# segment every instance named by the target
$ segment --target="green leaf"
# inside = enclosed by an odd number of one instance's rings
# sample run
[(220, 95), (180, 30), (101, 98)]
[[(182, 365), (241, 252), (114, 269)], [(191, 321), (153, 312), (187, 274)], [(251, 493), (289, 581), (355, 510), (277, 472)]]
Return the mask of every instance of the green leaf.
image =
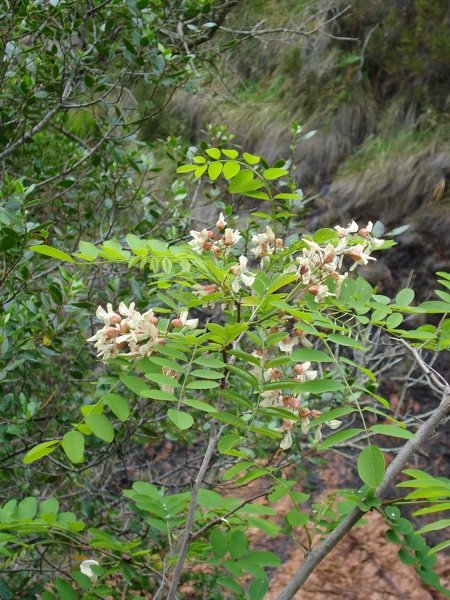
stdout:
[(299, 512), (298, 510), (294, 509), (292, 510), (291, 510), (287, 513), (286, 518), (289, 523), (294, 526), (301, 526), (307, 523), (309, 519), (309, 518), (308, 514)]
[(45, 514), (52, 513), (56, 514), (58, 512), (59, 508), (59, 503), (57, 499), (55, 498), (48, 498), (48, 499), (40, 503), (39, 508), (39, 514), (41, 515)]
[(270, 168), (265, 170), (263, 174), (265, 179), (268, 180), (274, 180), (288, 174), (288, 172), (286, 169), (276, 168)]
[(350, 300), (354, 298), (356, 291), (356, 283), (353, 279), (347, 278), (342, 282), (341, 286), (340, 295), (342, 299), (346, 300)]
[(33, 251), (44, 255), (71, 263), (75, 263), (75, 261), (66, 253), (51, 247), (44, 245), (40, 245), (38, 246), (32, 246), (31, 249)]
[(446, 302), (434, 301), (429, 301), (423, 303), (419, 305), (419, 308), (426, 311), (428, 313), (450, 313), (450, 303)]
[(194, 176), (198, 179), (201, 177), (206, 170), (207, 169), (207, 165), (203, 165), (198, 167), (197, 167), (195, 171)]
[(175, 379), (167, 375), (160, 373), (150, 373), (145, 373), (145, 377), (151, 381), (160, 385), (164, 385), (172, 387), (178, 387), (180, 386), (179, 382)]
[(238, 157), (238, 153), (236, 150), (232, 149), (222, 149), (222, 153), (229, 158), (233, 160), (237, 158)]
[(357, 408), (350, 406), (346, 406), (344, 407), (340, 407), (327, 412), (312, 420), (310, 424), (311, 427), (315, 426), (333, 419), (337, 419), (340, 417), (353, 412), (356, 412)]
[(361, 302), (365, 302), (369, 301), (372, 296), (373, 291), (372, 287), (364, 278), (358, 277), (356, 281), (356, 289), (358, 297)]
[(338, 391), (342, 391), (346, 389), (343, 384), (337, 381), (330, 379), (323, 379), (319, 380), (315, 380), (309, 381), (292, 386), (293, 393), (304, 393), (308, 392), (310, 393), (319, 394), (327, 392)]
[(238, 162), (232, 161), (227, 161), (223, 166), (223, 174), (225, 178), (229, 180), (231, 179), (239, 173), (240, 169), (240, 165)]
[(399, 560), (400, 559), (402, 563), (407, 565), (411, 565), (415, 564), (416, 560), (415, 556), (410, 555), (404, 548), (403, 548), (398, 551)]
[(208, 167), (208, 175), (212, 181), (214, 181), (218, 178), (222, 171), (222, 163), (218, 162), (211, 162)]
[(423, 533), (427, 533), (431, 531), (435, 531), (446, 528), (450, 526), (450, 519), (442, 519), (424, 526), (420, 530), (416, 532), (416, 535), (419, 535)]
[(236, 416), (229, 413), (219, 411), (219, 412), (214, 413), (214, 418), (241, 428), (245, 428), (246, 427), (246, 423), (245, 422), (242, 418)]
[(207, 154), (212, 158), (215, 160), (219, 160), (221, 156), (221, 151), (217, 148), (208, 148), (210, 149), (206, 149), (206, 154)]
[(56, 449), (56, 445), (60, 443), (59, 440), (53, 440), (51, 441), (44, 442), (38, 445), (33, 448), (27, 453), (23, 459), (23, 464), (29, 464), (51, 453)]
[(216, 413), (217, 409), (214, 407), (210, 405), (205, 402), (193, 399), (189, 399), (187, 398), (183, 400), (183, 403), (187, 405), (202, 411), (210, 413)]
[(84, 435), (77, 430), (73, 430), (65, 434), (63, 438), (62, 445), (64, 451), (69, 459), (73, 463), (77, 463), (82, 461), (84, 452)]
[(227, 365), (226, 364), (225, 362), (219, 359), (211, 357), (198, 357), (194, 362), (203, 366), (207, 368), (223, 368)]
[(404, 288), (397, 294), (396, 299), (396, 304), (403, 307), (409, 306), (413, 300), (415, 295), (415, 293), (412, 289), (406, 288)]
[(267, 578), (255, 578), (250, 585), (248, 589), (248, 595), (250, 600), (262, 600), (267, 592), (269, 585)]
[(20, 521), (20, 519), (32, 519), (36, 515), (37, 511), (37, 499), (34, 497), (25, 497), (20, 503), (17, 510), (17, 517)]
[(86, 424), (96, 436), (105, 441), (109, 443), (113, 442), (114, 436), (114, 431), (112, 426), (110, 422), (107, 417), (102, 414), (90, 414), (85, 416), (85, 420)]
[(294, 273), (285, 273), (276, 278), (277, 279), (273, 278), (271, 283), (267, 291), (267, 295), (272, 294), (279, 289), (287, 285), (293, 281), (297, 279), (297, 275)]
[(333, 241), (338, 242), (339, 240), (337, 233), (334, 229), (328, 228), (323, 228), (318, 230), (314, 233), (313, 240), (318, 244), (322, 244), (326, 242), (330, 242)]
[(191, 376), (203, 378), (208, 379), (223, 379), (224, 375), (220, 372), (208, 369), (196, 369), (190, 373)]
[(403, 317), (404, 316), (399, 313), (392, 313), (386, 320), (386, 325), (388, 329), (396, 329), (403, 321)]
[(148, 389), (147, 385), (143, 382), (141, 378), (135, 376), (127, 375), (121, 375), (120, 378), (121, 382), (129, 389), (136, 394), (140, 396), (141, 392)]
[(450, 546), (450, 539), (448, 539), (437, 545), (430, 550), (429, 554), (434, 554)]
[(98, 253), (98, 251), (95, 245), (89, 242), (81, 241), (79, 243), (79, 249), (82, 254), (88, 256), (93, 260), (97, 257)]
[(192, 426), (194, 422), (193, 417), (189, 414), (185, 412), (172, 409), (168, 409), (168, 415), (170, 419), (180, 430), (184, 430), (188, 429)]
[(415, 516), (437, 512), (443, 511), (450, 510), (450, 502), (442, 502), (435, 505), (423, 508), (416, 511), (412, 514), (413, 518)]
[(252, 463), (248, 461), (244, 461), (234, 465), (223, 473), (222, 478), (223, 481), (226, 481), (231, 480), (234, 476), (251, 467)]
[(222, 576), (222, 577), (217, 578), (216, 583), (231, 590), (237, 594), (242, 595), (242, 589), (240, 585), (234, 580), (230, 577), (226, 576)]
[(197, 169), (197, 165), (191, 164), (187, 165), (183, 165), (177, 168), (176, 172), (180, 174), (181, 173), (185, 173), (189, 172), (194, 171)]
[(380, 434), (385, 435), (407, 439), (415, 438), (415, 435), (411, 432), (403, 428), (392, 425), (385, 425), (382, 424), (378, 425), (374, 425), (369, 429)]
[(247, 516), (247, 521), (250, 527), (254, 527), (259, 529), (267, 534), (272, 537), (276, 537), (280, 530), (280, 525), (271, 521), (252, 516)]
[(390, 529), (385, 532), (385, 536), (387, 540), (394, 544), (401, 545), (402, 543), (401, 539), (398, 536), (392, 529)]
[(160, 390), (146, 390), (141, 392), (140, 396), (144, 398), (148, 398), (161, 401), (167, 401), (178, 402), (178, 399), (174, 395), (164, 391)]
[(231, 194), (236, 193), (240, 186), (245, 183), (250, 182), (253, 178), (253, 174), (251, 171), (244, 169), (239, 172), (231, 181), (229, 187), (229, 191)]
[(245, 552), (247, 548), (248, 542), (246, 535), (240, 530), (235, 530), (232, 534), (228, 545), (230, 556), (234, 559), (240, 558)]
[(60, 578), (54, 579), (54, 584), (57, 590), (61, 600), (78, 600), (78, 596), (73, 589), (70, 583)]
[(219, 527), (215, 527), (212, 532), (210, 540), (212, 547), (212, 551), (213, 555), (217, 558), (221, 558), (225, 557), (227, 550), (227, 542), (226, 537)]
[(233, 448), (238, 445), (245, 439), (235, 435), (229, 434), (221, 437), (218, 443), (218, 449), (221, 454), (225, 454), (229, 452)]
[(186, 389), (211, 389), (216, 388), (220, 386), (220, 383), (216, 382), (217, 381), (199, 380), (195, 380), (197, 381), (193, 381), (186, 385)]
[(252, 551), (247, 554), (246, 559), (260, 566), (277, 567), (277, 568), (281, 567), (281, 560), (277, 555), (272, 552), (268, 551)]
[(326, 439), (318, 446), (318, 450), (324, 450), (343, 442), (356, 436), (362, 432), (363, 430), (359, 428), (353, 428), (351, 429), (347, 429), (336, 433), (332, 435)]
[(371, 488), (375, 488), (379, 486), (383, 479), (385, 471), (385, 462), (383, 453), (379, 448), (371, 444), (362, 451), (358, 459), (358, 473), (362, 481)]
[(324, 352), (319, 350), (312, 349), (308, 349), (304, 348), (293, 352), (291, 356), (291, 361), (298, 363), (307, 362), (334, 362), (334, 359)]
[(251, 153), (244, 152), (243, 154), (243, 158), (249, 165), (253, 165), (257, 164), (260, 160), (260, 157), (255, 155), (249, 154)]
[(114, 393), (107, 393), (102, 397), (103, 401), (107, 404), (116, 417), (123, 422), (127, 420), (129, 415), (129, 407), (127, 401), (119, 395)]
[(328, 334), (328, 340), (341, 346), (347, 346), (355, 348), (364, 351), (365, 349), (361, 344), (351, 337), (345, 336), (341, 334)]

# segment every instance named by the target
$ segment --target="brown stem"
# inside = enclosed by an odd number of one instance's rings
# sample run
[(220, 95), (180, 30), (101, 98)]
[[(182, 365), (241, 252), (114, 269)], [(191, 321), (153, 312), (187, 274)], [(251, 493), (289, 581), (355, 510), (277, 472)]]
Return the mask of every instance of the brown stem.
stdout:
[[(328, 554), (351, 530), (364, 514), (357, 506), (347, 516), (320, 545), (311, 551), (286, 587), (281, 592), (277, 600), (291, 600), (320, 563)], [(381, 496), (388, 487), (405, 467), (409, 459), (433, 434), (437, 426), (450, 412), (450, 387), (448, 384), (444, 390), (443, 398), (441, 403), (428, 420), (419, 427), (414, 438), (409, 440), (401, 450), (386, 471), (383, 481), (375, 491), (377, 497)]]

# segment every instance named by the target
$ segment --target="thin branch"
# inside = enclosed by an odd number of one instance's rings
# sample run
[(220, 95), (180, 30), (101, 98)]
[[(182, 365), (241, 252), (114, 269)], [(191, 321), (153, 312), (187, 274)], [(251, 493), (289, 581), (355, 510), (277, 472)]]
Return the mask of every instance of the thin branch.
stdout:
[[(356, 524), (364, 514), (357, 506), (347, 516), (323, 542), (308, 554), (303, 563), (289, 583), (279, 595), (277, 600), (291, 600), (306, 581), (319, 564)], [(375, 496), (380, 497), (405, 467), (411, 456), (418, 451), (421, 447), (433, 434), (436, 428), (450, 413), (450, 386), (448, 383), (443, 391), (442, 402), (432, 415), (429, 420), (421, 425), (417, 431), (415, 439), (410, 439), (400, 451), (388, 468), (381, 484), (375, 491)]]
[(359, 82), (362, 78), (362, 71), (365, 59), (365, 53), (369, 40), (371, 36), (374, 32), (380, 25), (379, 23), (373, 27), (372, 28), (369, 32), (366, 37), (362, 48), (360, 66), (359, 64), (357, 75), (357, 79)]
[(0, 155), (0, 161), (7, 157), (26, 142), (32, 139), (33, 136), (41, 131), (45, 126), (59, 111), (63, 106), (65, 101), (70, 93), (72, 87), (73, 79), (69, 79), (59, 102), (55, 106), (38, 124), (33, 127), (20, 138), (3, 151)]
[(184, 535), (168, 594), (167, 600), (175, 600), (178, 584), (183, 568), (192, 538), (192, 529), (194, 522), (198, 492), (201, 484), (205, 476), (218, 441), (217, 426), (217, 422), (213, 419), (211, 423), (211, 432), (207, 448), (199, 471), (192, 487), (189, 508), (187, 516), (185, 535)]
[(199, 530), (191, 534), (191, 540), (194, 540), (202, 535), (215, 526), (226, 521), (226, 519), (236, 512), (248, 503), (252, 501), (261, 497), (266, 496), (270, 493), (270, 490), (265, 490), (249, 498), (244, 500), (234, 509), (229, 512), (225, 515), (221, 517), (216, 517)]

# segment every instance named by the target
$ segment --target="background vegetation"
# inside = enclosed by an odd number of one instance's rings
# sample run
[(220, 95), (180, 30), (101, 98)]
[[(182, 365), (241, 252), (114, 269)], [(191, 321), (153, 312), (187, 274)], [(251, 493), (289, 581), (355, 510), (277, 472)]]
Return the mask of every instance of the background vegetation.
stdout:
[[(405, 224), (398, 246), (363, 276), (382, 293), (392, 294), (413, 281), (420, 299), (429, 299), (431, 275), (448, 269), (449, 191), (449, 105), (450, 13), (445, 0), (355, 1), (351, 7), (342, 2), (164, 0), (56, 2), (7, 1), (0, 7), (0, 257), (0, 386), (1, 500), (57, 497), (63, 522), (88, 521), (90, 526), (123, 540), (123, 597), (158, 587), (152, 568), (160, 569), (163, 560), (156, 549), (148, 571), (128, 564), (126, 542), (139, 538), (165, 553), (163, 537), (150, 528), (142, 530), (142, 511), (125, 503), (121, 492), (137, 480), (147, 479), (175, 492), (189, 483), (192, 473), (185, 457), (189, 450), (200, 454), (199, 439), (163, 421), (161, 409), (132, 401), (133, 420), (120, 426), (120, 443), (107, 444), (89, 435), (84, 464), (69, 464), (62, 453), (24, 467), (22, 457), (37, 444), (59, 436), (72, 426), (78, 407), (93, 404), (93, 382), (99, 382), (99, 394), (108, 388), (111, 376), (103, 370), (85, 341), (95, 330), (95, 307), (135, 299), (137, 310), (146, 310), (153, 289), (148, 287), (150, 268), (131, 272), (118, 261), (98, 270), (73, 268), (30, 250), (42, 242), (69, 254), (83, 252), (82, 240), (117, 251), (111, 238), (123, 241), (127, 233), (171, 242), (187, 240), (190, 227), (214, 222), (219, 210), (248, 215), (254, 208), (253, 199), (232, 199), (220, 183), (201, 188), (175, 169), (209, 144), (241, 147), (269, 161), (288, 160), (293, 190), (301, 187), (307, 200), (285, 227), (289, 235), (347, 222), (352, 218), (379, 220), (388, 231)], [(35, 535), (32, 552), (22, 554), (19, 545), (0, 575), (0, 597), (43, 598), (56, 567), (63, 578), (67, 575), (67, 556), (60, 545), (46, 549)], [(194, 598), (210, 592), (216, 576), (213, 571), (203, 576), (194, 573)], [(318, 460), (312, 457), (306, 466), (299, 460), (294, 468), (301, 474)], [(247, 223), (249, 237), (257, 225), (249, 216)], [(88, 556), (86, 547), (69, 561)], [(165, 295), (166, 309), (172, 310), (174, 301)], [(220, 598), (223, 592), (213, 591), (209, 597)]]

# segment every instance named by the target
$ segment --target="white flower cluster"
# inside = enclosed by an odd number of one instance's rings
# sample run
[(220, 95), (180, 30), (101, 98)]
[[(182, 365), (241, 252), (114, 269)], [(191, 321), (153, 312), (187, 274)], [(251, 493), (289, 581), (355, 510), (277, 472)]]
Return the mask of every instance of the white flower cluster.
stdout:
[(194, 238), (188, 243), (197, 254), (201, 254), (206, 250), (211, 250), (216, 258), (228, 255), (232, 246), (236, 244), (241, 237), (239, 230), (234, 231), (230, 228), (226, 228), (226, 222), (223, 213), (221, 213), (215, 227), (220, 231), (224, 230), (221, 236), (215, 235), (212, 231), (205, 229), (199, 232), (200, 231), (190, 230), (190, 235)]
[(273, 254), (274, 248), (282, 250), (283, 248), (283, 240), (279, 238), (275, 239), (275, 235), (273, 231), (270, 226), (267, 226), (265, 232), (263, 233), (253, 235), (252, 241), (256, 246), (250, 250), (255, 256), (257, 258), (259, 257), (264, 258), (265, 256)]
[[(160, 333), (157, 324), (158, 320), (151, 309), (143, 314), (136, 310), (134, 301), (127, 307), (125, 303), (121, 301), (118, 313), (114, 312), (110, 303), (105, 311), (100, 305), (97, 309), (96, 316), (104, 322), (104, 326), (86, 341), (94, 342), (98, 358), (105, 360), (120, 356), (124, 358), (139, 358), (151, 356), (156, 346), (164, 345), (164, 338), (160, 337)], [(188, 311), (182, 311), (179, 317), (175, 319), (171, 323), (173, 327), (185, 327), (193, 330), (197, 325), (199, 319), (187, 319)]]
[[(337, 247), (330, 243), (324, 248), (312, 240), (304, 239), (308, 247), (302, 249), (302, 256), (295, 258), (298, 264), (297, 273), (308, 292), (312, 294), (318, 303), (328, 296), (339, 296), (341, 286), (344, 280), (348, 277), (348, 273), (339, 274), (346, 254), (355, 262), (350, 268), (350, 272), (358, 265), (366, 265), (369, 260), (376, 260), (370, 254), (371, 250), (382, 245), (383, 241), (370, 236), (373, 226), (371, 221), (364, 229), (358, 230), (358, 226), (353, 220), (345, 229), (339, 226), (335, 227), (340, 240)], [(351, 234), (357, 234), (364, 239), (364, 243), (347, 247), (351, 238)], [(332, 294), (324, 283), (330, 275), (336, 282), (336, 290)]]
[[(310, 410), (305, 403), (303, 394), (285, 395), (279, 390), (268, 390), (261, 394), (262, 399), (258, 405), (262, 408), (266, 407), (281, 408), (289, 411), (295, 416), (301, 418), (301, 430), (303, 434), (307, 434), (310, 427), (310, 416), (312, 420), (323, 414), (315, 409)], [(255, 352), (252, 354), (260, 359), (260, 366), (254, 365), (252, 373), (258, 378), (264, 377), (264, 382), (276, 381), (282, 377), (282, 373), (277, 367), (266, 369), (264, 365), (266, 361), (261, 353)], [(292, 381), (293, 385), (297, 383), (302, 383), (316, 379), (318, 372), (310, 368), (312, 364), (309, 362), (295, 364), (292, 371), (295, 376)], [(280, 448), (287, 451), (292, 445), (293, 441), (292, 434), (297, 420), (283, 419), (282, 426), (276, 429), (284, 434), (283, 438), (280, 444)], [(341, 425), (341, 421), (335, 420), (330, 420), (323, 423), (332, 429), (336, 429)], [(318, 443), (322, 438), (321, 430), (322, 426), (320, 423), (315, 430), (315, 442)]]

